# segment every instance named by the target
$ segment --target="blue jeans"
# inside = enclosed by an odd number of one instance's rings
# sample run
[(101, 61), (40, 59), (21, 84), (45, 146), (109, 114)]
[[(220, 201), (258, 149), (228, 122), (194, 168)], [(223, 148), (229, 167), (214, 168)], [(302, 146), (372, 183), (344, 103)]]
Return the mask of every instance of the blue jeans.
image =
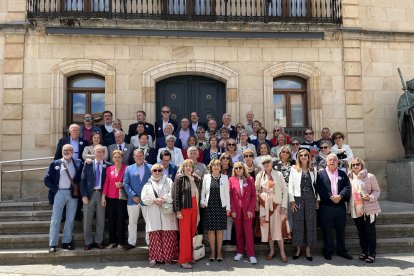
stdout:
[(49, 239), (49, 246), (57, 246), (59, 239), (59, 233), (63, 210), (66, 204), (66, 218), (64, 227), (63, 232), (63, 236), (62, 243), (71, 243), (72, 239), (73, 223), (76, 211), (78, 199), (71, 198), (71, 190), (58, 190), (55, 196), (54, 201), (53, 209), (50, 226)]

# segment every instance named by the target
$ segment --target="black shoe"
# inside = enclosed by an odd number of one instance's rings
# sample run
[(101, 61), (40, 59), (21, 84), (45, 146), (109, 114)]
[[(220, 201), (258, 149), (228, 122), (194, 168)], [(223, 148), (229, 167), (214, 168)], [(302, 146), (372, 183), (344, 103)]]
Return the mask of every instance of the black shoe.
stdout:
[(130, 244), (126, 244), (123, 248), (125, 249), (123, 250), (130, 250), (135, 248), (136, 246)]
[(347, 253), (345, 252), (346, 253), (341, 253), (337, 255), (340, 256), (346, 259), (351, 260), (353, 259), (353, 257)]
[(310, 255), (305, 257), (307, 258), (306, 259), (309, 261), (313, 261), (313, 257)]
[(87, 244), (89, 245), (85, 245), (84, 250), (87, 251), (91, 250), (92, 248), (92, 244)]
[(301, 254), (301, 252), (298, 253), (300, 254), (294, 255), (293, 254), (292, 259), (295, 260), (299, 259), (299, 258)]
[(323, 254), (325, 259), (328, 260), (332, 260), (332, 256), (329, 254), (325, 253)]
[(97, 243), (96, 246), (98, 249), (103, 249), (106, 247), (101, 243)]
[(56, 252), (56, 246), (50, 246), (49, 249), (49, 253), (53, 253)]
[(73, 250), (76, 248), (71, 244), (73, 243), (62, 243), (62, 248), (68, 250)]

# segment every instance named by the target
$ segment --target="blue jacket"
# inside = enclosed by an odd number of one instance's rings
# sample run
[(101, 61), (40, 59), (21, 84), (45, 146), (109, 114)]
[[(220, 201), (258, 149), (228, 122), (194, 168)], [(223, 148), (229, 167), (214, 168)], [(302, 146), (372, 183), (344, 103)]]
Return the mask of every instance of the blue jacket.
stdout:
[[(57, 192), (59, 188), (60, 172), (62, 164), (61, 158), (57, 160), (55, 160), (50, 164), (48, 169), (44, 178), (44, 182), (45, 184), (49, 189), (48, 197), (49, 199), (50, 204), (53, 205), (54, 199), (54, 197)], [(81, 160), (79, 159), (72, 159), (73, 162), (75, 167), (76, 173), (74, 178), (73, 179), (74, 183), (79, 183), (82, 171), (83, 165)]]
[[(81, 197), (87, 196), (89, 200), (90, 199), (92, 195), (94, 187), (95, 187), (95, 162), (93, 161), (89, 164), (85, 164), (82, 171), (80, 183), (80, 189)], [(105, 182), (106, 174), (106, 168), (112, 165), (108, 162), (104, 160), (103, 159), (103, 164), (101, 176), (101, 188), (103, 191), (103, 186)]]
[(140, 199), (141, 197), (141, 192), (143, 187), (148, 181), (151, 176), (151, 173), (149, 168), (144, 162), (144, 170), (145, 170), (143, 179), (140, 179), (138, 172), (137, 163), (130, 165), (126, 168), (124, 175), (124, 180), (123, 178), (125, 192), (127, 193), (128, 197), (128, 205), (135, 205), (135, 203), (132, 198), (137, 195)]
[[(62, 153), (62, 149), (65, 144), (70, 144), (71, 142), (70, 137), (64, 137), (60, 139), (57, 145), (56, 151), (55, 153), (54, 160), (57, 160), (62, 158), (63, 157)], [(84, 161), (82, 158), (82, 154), (85, 147), (89, 145), (88, 142), (80, 138), (79, 137), (79, 142), (78, 157), (83, 161)]]

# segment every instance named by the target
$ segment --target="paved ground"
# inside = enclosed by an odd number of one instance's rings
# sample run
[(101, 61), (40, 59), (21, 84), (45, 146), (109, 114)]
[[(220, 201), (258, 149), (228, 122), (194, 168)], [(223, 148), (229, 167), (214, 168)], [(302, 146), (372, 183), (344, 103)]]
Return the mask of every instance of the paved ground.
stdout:
[(174, 265), (167, 266), (159, 264), (154, 268), (149, 268), (146, 262), (86, 263), (77, 263), (61, 265), (30, 265), (8, 266), (0, 266), (0, 275), (123, 275), (146, 275), (150, 276), (167, 275), (175, 275), (191, 273), (190, 275), (231, 275), (236, 275), (240, 276), (245, 275), (270, 275), (274, 276), (279, 275), (323, 275), (327, 276), (336, 275), (350, 275), (354, 276), (361, 275), (414, 275), (414, 254), (395, 254), (391, 256), (387, 255), (378, 255), (376, 263), (368, 265), (356, 259), (349, 261), (337, 256), (333, 256), (333, 260), (327, 263), (321, 256), (315, 256), (313, 262), (309, 262), (302, 257), (298, 260), (289, 260), (289, 264), (284, 264), (278, 259), (267, 261), (259, 257), (259, 263), (254, 266), (250, 265), (247, 261), (243, 262), (234, 262), (231, 255), (227, 255), (223, 263), (214, 262), (210, 263), (205, 258), (195, 264), (193, 270), (187, 270), (181, 269)]

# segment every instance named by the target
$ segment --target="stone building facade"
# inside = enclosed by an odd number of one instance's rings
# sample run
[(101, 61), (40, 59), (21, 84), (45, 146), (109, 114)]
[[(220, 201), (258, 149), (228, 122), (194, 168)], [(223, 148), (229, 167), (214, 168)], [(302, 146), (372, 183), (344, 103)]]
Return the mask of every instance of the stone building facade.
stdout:
[[(226, 111), (232, 115), (233, 122), (244, 121), (246, 111), (254, 110), (256, 119), (262, 121), (268, 130), (273, 127), (273, 80), (280, 76), (299, 76), (307, 81), (307, 109), (308, 125), (314, 129), (316, 138), (320, 137), (320, 129), (325, 126), (334, 131), (343, 131), (346, 136), (345, 142), (352, 147), (355, 155), (367, 161), (370, 171), (377, 175), (385, 198), (387, 189), (385, 166), (387, 160), (402, 158), (404, 153), (397, 126), (396, 104), (402, 92), (396, 68), (400, 67), (407, 79), (414, 76), (414, 43), (413, 18), (409, 12), (414, 10), (414, 0), (377, 0), (371, 1), (341, 0), (342, 24), (257, 23), (217, 22), (186, 22), (143, 20), (80, 20), (77, 24), (82, 27), (101, 29), (194, 30), (201, 33), (207, 31), (288, 33), (293, 35), (289, 38), (195, 36), (176, 33), (169, 35), (128, 35), (112, 33), (57, 34), (47, 31), (48, 27), (63, 27), (59, 19), (28, 21), (27, 11), (30, 0), (2, 0), (0, 7), (0, 160), (12, 160), (52, 156), (65, 125), (67, 78), (80, 73), (90, 73), (105, 77), (105, 108), (110, 110), (123, 121), (124, 129), (133, 122), (136, 110), (144, 109), (147, 113), (147, 121), (152, 122), (156, 119), (156, 83), (166, 78), (183, 75), (198, 75), (218, 80), (226, 84)], [(31, 172), (7, 174), (2, 175), (2, 199), (46, 195), (40, 179), (43, 172)], [(2, 165), (4, 169), (44, 167), (49, 161), (37, 161), (11, 166)], [(310, 38), (297, 34), (322, 33), (322, 38)]]

